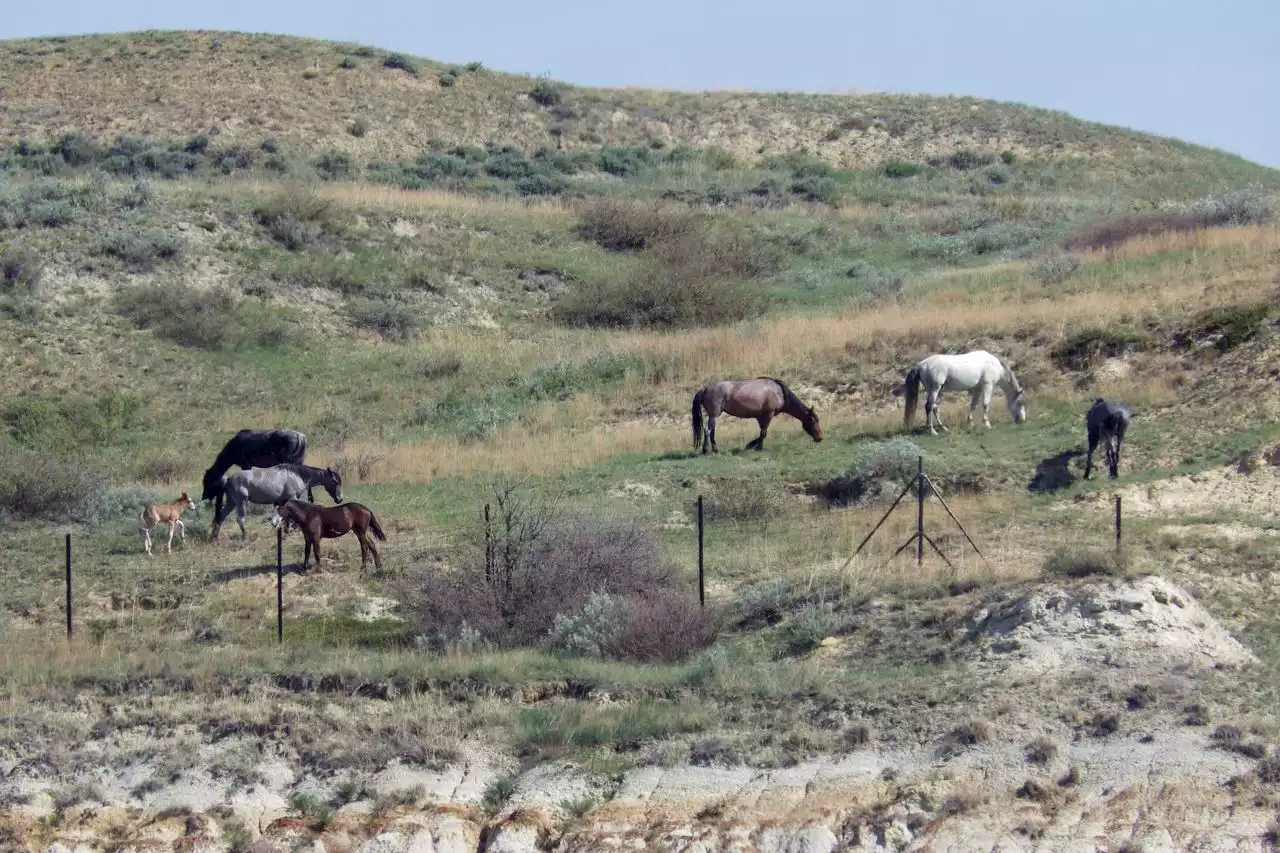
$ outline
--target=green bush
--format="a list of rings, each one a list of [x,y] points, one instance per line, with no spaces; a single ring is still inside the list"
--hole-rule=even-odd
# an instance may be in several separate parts
[[[353,169],[350,156],[344,152],[333,150],[321,153],[315,160],[313,164],[317,171],[326,179],[338,179],[348,177]]]
[[[129,268],[136,271],[148,271],[154,268],[159,261],[177,259],[181,254],[185,245],[180,237],[158,229],[143,232],[123,230],[111,232],[102,240],[101,251],[105,254],[119,259]]]
[[[1046,284],[1058,284],[1067,280],[1077,271],[1081,264],[1081,257],[1078,253],[1059,251],[1052,251],[1031,265],[1030,272],[1033,277]]]
[[[835,505],[855,505],[895,497],[900,490],[916,478],[919,457],[926,455],[919,446],[903,437],[896,437],[886,441],[860,445],[850,466],[841,474],[823,485],[822,493],[827,503]]]
[[[780,487],[772,483],[738,477],[723,477],[712,481],[705,497],[704,506],[704,516],[710,523],[729,522],[766,522],[779,517],[784,513],[789,502],[787,493]]]
[[[422,321],[418,312],[411,306],[398,299],[374,297],[357,297],[347,303],[346,310],[352,321],[356,326],[374,331],[385,339],[393,341],[409,341],[418,337],[422,328]]]
[[[550,107],[558,105],[562,102],[564,89],[563,85],[547,80],[539,80],[528,93],[530,99],[540,106],[545,107]]]
[[[1104,328],[1090,327],[1077,332],[1055,345],[1049,353],[1058,369],[1080,371],[1089,369],[1102,360],[1119,357],[1135,351],[1140,351],[1151,345],[1152,337],[1144,331],[1122,327]]]
[[[384,59],[383,66],[391,69],[402,70],[412,75],[417,75],[419,68],[419,63],[412,58],[402,53],[390,53]]]
[[[409,426],[428,426],[452,429],[459,437],[467,441],[476,441],[484,439],[516,418],[518,411],[510,402],[500,400],[493,396],[480,400],[468,398],[461,392],[451,388],[441,397],[426,401],[418,405],[408,420]]]
[[[95,396],[83,395],[32,395],[10,402],[3,411],[3,421],[13,439],[27,447],[61,453],[71,453],[83,448],[107,445],[119,441],[123,434],[137,425],[142,402],[136,397],[123,392],[107,391]]]
[[[349,128],[349,132],[353,137],[360,138],[364,137],[368,132],[370,128],[370,122],[365,116],[357,116],[352,122]]]
[[[1187,345],[1192,342],[1212,339],[1218,352],[1226,352],[1239,345],[1255,338],[1267,323],[1274,307],[1270,300],[1257,303],[1219,307],[1197,315],[1193,321],[1188,332],[1179,336],[1181,344]]]
[[[105,487],[105,479],[90,466],[79,460],[69,461],[59,458],[44,450],[33,452],[16,451],[0,442],[0,514],[22,519],[64,523],[77,520],[86,497]]]
[[[588,597],[578,612],[571,614],[557,614],[549,634],[548,644],[553,650],[569,656],[602,658],[606,656],[623,631],[624,606],[622,601],[606,593],[596,591]]]
[[[149,503],[157,503],[162,502],[160,497],[152,491],[136,486],[125,486],[116,488],[103,487],[91,490],[82,502],[79,514],[79,521],[94,526],[99,526],[129,522],[136,523],[142,509]],[[191,510],[187,510],[184,520],[191,519]]]
[[[19,297],[38,299],[41,295],[41,286],[44,270],[43,262],[39,254],[29,247],[9,246],[0,252],[0,290],[7,294]]]
[[[211,350],[233,350],[245,348],[285,349],[296,345],[300,339],[297,324],[289,315],[263,303],[238,299],[228,290],[201,290],[175,285],[153,284],[131,288],[118,294],[115,299],[115,310],[141,328],[181,345]]]
[[[520,382],[518,389],[520,395],[537,401],[550,400],[565,400],[580,392],[601,389],[643,372],[643,364],[637,354],[624,352],[596,355],[583,362],[561,362],[540,366]]]
[[[923,171],[924,167],[918,164],[907,161],[897,159],[893,159],[886,162],[883,167],[883,171],[887,177],[898,179],[913,177]]]
[[[1047,575],[1059,577],[1080,578],[1098,575],[1107,576],[1121,576],[1128,573],[1131,564],[1125,552],[1108,549],[1072,548],[1056,550],[1045,561],[1044,570]]]
[[[254,209],[254,215],[276,241],[292,251],[296,251],[319,242],[325,229],[332,222],[332,207],[329,201],[321,197],[311,188],[300,185],[294,185],[285,188],[277,194],[258,203]]]

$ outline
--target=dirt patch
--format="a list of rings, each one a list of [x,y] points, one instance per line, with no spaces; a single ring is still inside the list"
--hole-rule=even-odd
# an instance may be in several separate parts
[[[1108,494],[1098,493],[1085,499],[1085,503],[1110,503],[1112,493],[1122,496],[1124,513],[1143,515],[1177,514],[1186,515],[1215,513],[1227,510],[1245,512],[1261,518],[1280,518],[1280,468],[1273,462],[1259,463],[1251,458],[1243,465],[1233,465],[1198,473],[1124,487]],[[1271,452],[1266,458],[1280,461],[1280,457]],[[1254,473],[1242,473],[1248,469]]]

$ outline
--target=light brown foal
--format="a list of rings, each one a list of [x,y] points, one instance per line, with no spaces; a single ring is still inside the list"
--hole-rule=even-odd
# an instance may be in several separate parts
[[[159,523],[167,523],[169,528],[167,552],[171,552],[171,548],[175,525],[179,530],[181,539],[185,542],[185,526],[180,518],[187,508],[195,506],[195,502],[184,491],[176,502],[165,504],[147,504],[140,514],[139,518],[142,525],[141,532],[143,536],[145,553],[152,555],[150,531]]]

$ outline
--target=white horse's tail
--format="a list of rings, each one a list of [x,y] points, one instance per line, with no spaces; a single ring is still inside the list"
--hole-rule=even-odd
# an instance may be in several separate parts
[[[918,363],[906,373],[902,391],[904,398],[904,429],[910,429],[917,409],[919,393],[919,386],[921,382],[921,370]]]

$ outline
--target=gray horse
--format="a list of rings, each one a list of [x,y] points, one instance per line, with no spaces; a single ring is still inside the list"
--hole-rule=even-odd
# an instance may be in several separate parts
[[[267,468],[251,468],[223,478],[222,494],[226,496],[226,504],[222,512],[216,515],[211,532],[211,538],[217,538],[222,523],[234,507],[242,535],[247,537],[245,522],[247,503],[271,505],[283,500],[298,499],[313,486],[323,486],[336,504],[342,503],[340,475],[331,468],[320,468],[299,464],[286,463]]]
[[[1096,398],[1085,416],[1088,446],[1084,477],[1087,481],[1090,477],[1092,468],[1092,456],[1100,441],[1104,443],[1109,473],[1112,479],[1117,478],[1121,447],[1127,428],[1132,416],[1130,409],[1122,402]]]
[[[782,381],[769,377],[744,380],[719,380],[704,387],[693,395],[691,412],[694,447],[701,445],[703,455],[708,452],[708,443],[713,453],[718,453],[715,435],[717,420],[721,414],[754,419],[759,423],[760,435],[747,444],[745,449],[761,451],[772,419],[778,414],[787,414],[800,421],[804,430],[817,443],[823,439],[818,416],[812,407],[806,405]],[[703,417],[704,412],[706,416],[706,425],[704,430]]]

